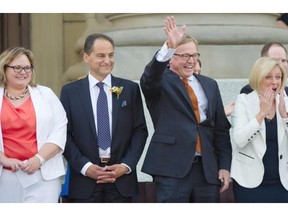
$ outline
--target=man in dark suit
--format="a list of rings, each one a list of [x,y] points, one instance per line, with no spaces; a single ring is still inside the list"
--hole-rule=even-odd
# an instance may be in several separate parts
[[[139,85],[131,81],[115,77],[111,75],[114,64],[114,43],[112,39],[106,35],[102,34],[91,34],[85,39],[83,59],[89,65],[89,73],[86,77],[71,83],[65,85],[62,89],[60,98],[66,111],[68,119],[67,134],[67,142],[64,155],[70,166],[70,174],[68,199],[72,202],[131,202],[132,197],[137,194],[138,189],[138,185],[136,173],[136,166],[141,155],[148,135],[144,114]],[[104,125],[109,128],[102,133]],[[103,140],[102,134],[108,134]],[[102,145],[102,141],[108,145],[104,147]],[[104,114],[109,115],[103,119]],[[103,104],[103,94],[105,99]]]
[[[177,28],[175,18],[173,17],[167,17],[165,21],[165,25],[164,29],[167,36],[167,41],[154,57],[151,62],[147,65],[141,78],[140,83],[154,126],[154,132],[143,164],[142,171],[151,175],[156,183],[157,202],[219,202],[220,192],[228,189],[230,180],[231,148],[229,132],[230,125],[225,115],[223,105],[218,86],[216,81],[203,75],[194,74],[194,66],[199,57],[197,41],[192,37],[185,34],[186,27]],[[187,80],[196,95],[199,104],[193,108],[194,102],[190,99],[190,95],[186,89],[182,81]],[[198,138],[200,136],[200,149],[196,151]],[[200,112],[200,119],[198,122],[196,114]]]
[[[287,51],[283,44],[276,42],[271,42],[266,44],[265,44],[261,51],[261,57],[268,57],[276,59],[283,64],[287,72],[288,68],[288,66]],[[250,94],[253,90],[249,84],[246,84],[240,91],[240,93]],[[285,91],[288,96],[288,88],[286,85],[285,90]]]

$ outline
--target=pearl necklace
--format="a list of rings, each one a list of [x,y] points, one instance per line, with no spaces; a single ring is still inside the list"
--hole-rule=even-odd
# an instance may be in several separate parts
[[[5,94],[9,99],[14,100],[19,100],[23,98],[25,98],[23,97],[27,94],[28,90],[28,87],[26,87],[23,93],[24,94],[22,94],[18,96],[13,96],[9,94],[6,88],[5,88],[4,92],[5,90]]]

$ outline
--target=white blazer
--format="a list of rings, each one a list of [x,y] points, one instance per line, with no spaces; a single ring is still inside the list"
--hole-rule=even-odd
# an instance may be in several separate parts
[[[56,155],[50,159],[46,161],[44,165],[40,169],[43,177],[45,180],[49,180],[54,179],[61,176],[65,174],[65,169],[62,154],[64,150],[66,142],[67,120],[66,113],[59,99],[50,88],[43,86],[37,85],[36,87],[32,87],[28,86],[30,94],[34,108],[36,116],[36,130],[37,146],[38,150],[46,143],[51,143],[55,144],[61,148],[61,151]],[[1,122],[0,124],[0,151],[4,153],[2,131]],[[0,109],[1,109],[3,100],[4,88],[0,86]],[[0,165],[0,177],[3,169],[3,166]]]
[[[264,171],[264,166],[262,160],[266,150],[266,134],[265,121],[260,125],[256,119],[256,115],[260,110],[258,93],[254,91],[249,94],[239,94],[235,102],[235,108],[231,116],[231,122],[232,126],[231,133],[231,140],[233,152],[232,154],[231,177],[244,187],[249,188],[254,188],[260,185],[263,179]],[[276,96],[276,114],[277,120],[278,146],[279,172],[282,185],[288,190],[288,118],[283,119],[280,115],[278,109],[279,99],[279,95]],[[286,95],[285,98],[286,110],[288,107],[288,99]]]

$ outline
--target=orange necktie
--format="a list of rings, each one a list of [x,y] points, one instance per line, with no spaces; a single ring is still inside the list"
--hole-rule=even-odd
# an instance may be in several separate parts
[[[198,124],[200,121],[200,115],[198,105],[198,101],[196,96],[193,90],[188,83],[188,82],[187,78],[183,78],[182,81],[183,82],[186,89],[189,95],[193,108]],[[198,134],[196,147],[196,151],[199,153],[201,153],[201,143],[199,134]]]

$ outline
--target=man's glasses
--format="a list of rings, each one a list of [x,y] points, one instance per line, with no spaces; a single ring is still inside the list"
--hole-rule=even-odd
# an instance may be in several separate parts
[[[21,73],[22,69],[23,70],[27,73],[31,73],[34,69],[33,65],[29,66],[25,66],[23,67],[19,65],[13,66],[6,65],[6,67],[11,68],[13,68],[14,72],[19,73]]]
[[[191,55],[189,54],[175,54],[177,53],[173,54],[180,57],[184,60],[187,61],[192,57],[194,60],[198,60],[200,56],[200,53],[196,53]]]

